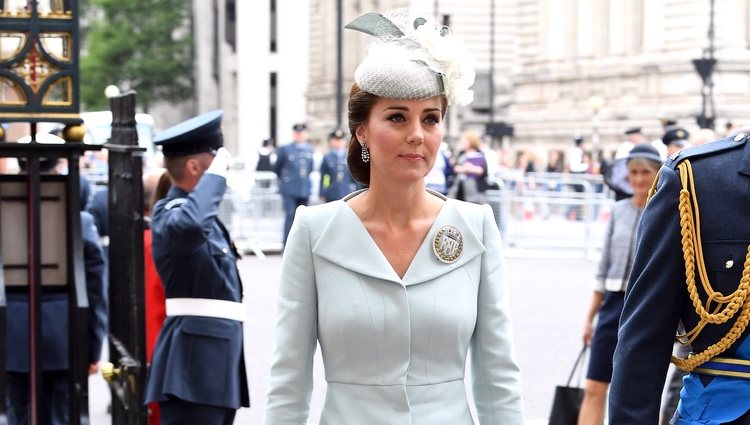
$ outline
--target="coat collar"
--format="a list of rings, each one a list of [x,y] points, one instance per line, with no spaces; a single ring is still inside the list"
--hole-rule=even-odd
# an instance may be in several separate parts
[[[432,280],[462,266],[486,250],[484,246],[472,227],[457,208],[457,201],[447,200],[439,213],[402,279],[397,274],[378,247],[354,211],[343,201],[337,201],[338,205],[312,250],[314,254],[335,264],[357,273],[407,286]],[[433,240],[439,229],[446,225],[453,225],[461,231],[464,242],[463,253],[455,263],[447,264],[439,261],[432,248]]]

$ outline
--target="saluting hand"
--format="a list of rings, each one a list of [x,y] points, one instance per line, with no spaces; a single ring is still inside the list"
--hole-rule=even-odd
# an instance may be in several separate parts
[[[211,164],[205,172],[218,175],[226,178],[226,171],[230,168],[231,162],[231,155],[227,149],[222,147],[217,150],[216,154],[213,159]]]

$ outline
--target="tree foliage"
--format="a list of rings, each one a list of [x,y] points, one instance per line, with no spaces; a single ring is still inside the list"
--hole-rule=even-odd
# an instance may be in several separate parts
[[[146,110],[157,101],[181,101],[193,94],[193,58],[191,18],[191,0],[86,0],[83,15],[87,17],[82,20],[83,48],[81,52],[81,97],[86,110],[108,109],[108,101],[103,94],[106,87],[112,84],[117,85],[122,91],[131,89],[137,92],[139,105]]]

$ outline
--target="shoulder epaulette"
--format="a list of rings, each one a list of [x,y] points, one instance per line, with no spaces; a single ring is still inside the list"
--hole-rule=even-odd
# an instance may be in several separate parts
[[[671,155],[664,164],[664,166],[675,170],[678,164],[687,159],[693,159],[732,149],[743,146],[750,136],[744,132],[698,146],[688,148]]]
[[[170,210],[175,207],[179,206],[187,202],[187,198],[176,198],[166,203],[165,208],[166,210]]]

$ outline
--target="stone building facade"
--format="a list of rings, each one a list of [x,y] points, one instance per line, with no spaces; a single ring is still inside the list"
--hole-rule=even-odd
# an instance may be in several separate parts
[[[454,139],[464,128],[483,129],[488,121],[490,49],[494,48],[494,122],[504,122],[513,127],[513,136],[506,139],[504,145],[512,150],[533,150],[541,157],[548,149],[569,149],[575,134],[583,134],[589,148],[598,148],[608,156],[623,139],[623,131],[630,126],[640,126],[649,140],[661,137],[660,117],[671,117],[692,132],[698,129],[695,118],[701,111],[702,82],[691,61],[702,57],[708,45],[710,0],[494,0],[495,15],[494,46],[490,43],[490,12],[493,1],[483,0],[343,0],[344,23],[367,11],[381,11],[408,6],[440,20],[447,18],[452,29],[465,39],[476,60],[477,77],[475,104],[453,111],[449,119],[449,140]],[[745,100],[750,86],[750,0],[723,0],[715,4],[715,56],[718,62],[714,72],[714,99],[717,130],[721,136],[725,122],[750,123],[750,108]],[[320,127],[320,134],[330,129],[335,121],[335,0],[310,0],[310,76],[307,97],[307,112]],[[346,98],[355,66],[366,52],[369,36],[344,31],[344,98]],[[600,142],[593,146],[596,133]]]
[[[513,129],[513,136],[503,138],[503,145],[513,151],[531,150],[541,157],[550,149],[568,150],[574,134],[583,134],[589,148],[599,148],[608,156],[622,140],[625,128],[639,125],[650,140],[661,137],[660,117],[671,117],[692,132],[698,129],[695,118],[701,111],[702,82],[690,61],[702,57],[707,46],[711,0],[341,0],[344,24],[365,12],[407,7],[447,24],[465,40],[474,57],[477,74],[474,104],[452,110],[448,119],[447,141],[452,142],[467,128],[484,131],[488,122],[505,123]],[[336,127],[337,0],[279,1],[210,0],[194,2],[196,50],[196,101],[181,107],[171,105],[159,111],[165,119],[156,121],[171,124],[190,115],[219,107],[225,110],[225,143],[238,155],[253,159],[261,140],[271,137],[283,144],[290,139],[290,127],[296,122],[307,121],[312,141],[323,150],[326,135]],[[714,98],[717,129],[721,135],[725,123],[750,124],[750,106],[746,100],[750,85],[750,0],[724,0],[715,2],[715,45]],[[361,61],[372,38],[346,29],[343,33],[342,127],[346,130],[346,101],[356,65]],[[494,91],[492,118],[489,109],[491,68]],[[593,146],[594,133],[600,142]]]
[[[575,132],[591,139],[595,130],[600,134],[601,148],[610,153],[623,138],[622,133],[627,127],[641,126],[648,139],[660,138],[662,131],[658,118],[671,116],[690,131],[698,130],[695,118],[701,111],[702,82],[690,60],[701,58],[708,45],[710,1],[644,0],[518,0],[517,5],[517,29],[518,52],[515,69],[511,75],[513,98],[508,117],[514,126],[516,143],[529,147],[568,146]],[[743,0],[716,1],[715,18],[715,56],[718,62],[714,72],[714,97],[717,129],[721,135],[725,122],[744,123],[750,119],[750,112],[744,99],[750,88],[750,48],[750,2]],[[600,100],[599,109],[591,103],[592,98]]]

